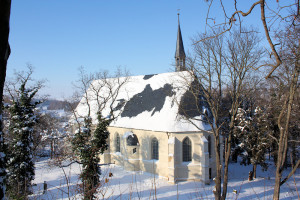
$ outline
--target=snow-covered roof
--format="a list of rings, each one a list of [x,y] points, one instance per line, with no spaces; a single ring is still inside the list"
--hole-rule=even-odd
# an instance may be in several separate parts
[[[106,79],[105,81],[101,80],[96,80],[92,82],[87,92],[88,99],[91,109],[90,115],[94,124],[97,120],[97,113],[100,104],[96,102],[101,102],[100,95],[103,100],[107,102],[105,107],[102,111],[102,116],[109,116],[112,107],[114,111],[114,115],[118,117],[109,125],[112,127],[118,127],[156,131],[175,132],[187,132],[203,130],[210,130],[210,126],[199,119],[203,118],[200,113],[193,114],[194,122],[198,127],[182,119],[178,113],[180,103],[184,102],[184,96],[189,89],[193,79],[189,72],[185,71],[180,72],[175,72],[158,74],[141,76],[136,76],[117,78]],[[88,112],[88,107],[86,103],[86,96],[84,96],[76,109],[77,116],[86,116]],[[116,98],[109,99],[108,95],[109,91],[116,90],[121,82],[125,82],[125,83],[116,94]],[[105,84],[114,85],[114,88],[105,87]],[[203,110],[208,109],[203,106]]]

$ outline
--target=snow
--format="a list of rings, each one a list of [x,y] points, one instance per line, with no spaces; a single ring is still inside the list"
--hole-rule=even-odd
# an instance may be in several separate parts
[[[1,152],[0,153],[0,159],[4,158],[5,157],[5,153]]]
[[[81,127],[79,128],[81,128],[81,132],[83,133],[87,133],[91,130],[89,128]]]
[[[141,160],[144,162],[153,163],[157,163],[155,164],[159,163],[159,160],[153,159],[149,160]],[[145,173],[144,171],[143,173]],[[132,160],[132,159],[131,158],[131,160]]]
[[[25,131],[33,131],[33,129],[29,127],[23,127],[22,130]]]
[[[113,154],[120,156],[122,156],[121,152],[116,152]]]
[[[102,185],[99,189],[97,194],[99,199],[158,199],[166,200],[175,199],[185,200],[196,199],[214,199],[213,191],[215,182],[211,181],[211,185],[206,185],[200,182],[188,181],[179,182],[175,185],[169,184],[167,180],[149,173],[138,171],[137,172],[125,171],[122,167],[113,164],[101,166],[102,170],[101,181]],[[30,199],[68,199],[68,184],[69,186],[70,199],[81,199],[77,193],[80,182],[78,175],[82,168],[77,164],[73,164],[63,170],[58,167],[48,167],[48,160],[43,160],[36,163],[36,176],[34,182],[37,186],[34,186],[34,193]],[[252,166],[243,166],[237,163],[231,163],[229,166],[229,181],[227,199],[240,199],[244,200],[253,199],[272,199],[275,179],[275,168],[272,163],[268,171],[263,172],[259,166],[257,169],[257,178],[253,181],[248,181],[248,172],[252,170]],[[300,169],[298,169],[293,177],[290,178],[281,188],[280,199],[290,200],[298,198],[297,192],[300,190]],[[45,180],[48,185],[48,191],[43,195],[43,184]],[[288,171],[284,171],[284,178],[288,173]],[[109,177],[110,171],[114,176]],[[66,183],[68,179],[69,184]]]
[[[121,115],[125,106],[120,110],[116,110],[114,114],[118,117],[109,125],[115,127],[132,128],[136,129],[156,131],[177,132],[197,131],[202,130],[211,130],[211,127],[207,124],[200,120],[192,120],[196,127],[189,122],[181,119],[178,115],[178,103],[180,103],[181,98],[188,88],[187,80],[190,84],[192,78],[188,71],[182,72],[174,72],[158,74],[148,79],[144,79],[144,76],[131,76],[129,79],[120,90],[114,103],[112,104],[115,109],[122,99],[125,103],[131,99],[134,95],[139,94],[144,91],[146,87],[150,87],[153,91],[164,88],[168,84],[172,85],[173,91],[174,94],[166,95],[162,107],[157,112],[156,107],[151,110],[144,110],[135,116],[130,117]],[[97,112],[99,107],[97,102],[96,97],[95,90],[96,89],[101,87],[101,98],[107,98],[106,95],[109,95],[108,88],[105,87],[102,80],[94,80],[87,92],[87,96],[89,100],[92,120],[94,124],[97,122]],[[86,96],[84,96],[78,105],[75,112],[78,118],[86,116],[88,112],[88,107],[86,101]],[[117,78],[105,80],[112,85],[117,85]],[[101,111],[103,116],[107,116],[110,112],[109,108],[106,108]],[[120,82],[124,81],[125,77],[119,79]],[[202,119],[202,116],[197,116],[196,119]],[[72,117],[70,121],[74,121],[74,117]],[[106,105],[110,105],[109,101]]]
[[[16,119],[15,120],[19,119],[19,116],[18,115],[14,115],[13,117],[12,115],[12,119]]]
[[[242,144],[241,142],[238,146],[242,148],[246,145],[242,142]]]
[[[133,133],[130,131],[127,132],[126,131],[122,137],[124,138],[124,139],[129,137],[130,136],[134,137],[133,136]]]
[[[239,126],[235,126],[238,128],[243,132],[245,128],[246,127]]]
[[[175,144],[175,137],[170,137],[168,140],[168,144]]]
[[[16,146],[23,146],[23,143],[20,141],[19,140],[16,144]]]
[[[203,142],[208,143],[208,140],[204,137],[206,136],[202,136],[201,138]]]

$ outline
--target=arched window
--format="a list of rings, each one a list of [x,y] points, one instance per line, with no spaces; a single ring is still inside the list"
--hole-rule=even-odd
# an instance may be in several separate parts
[[[118,133],[116,135],[115,145],[116,143],[116,152],[120,152],[120,137]]]
[[[153,138],[151,141],[151,159],[153,159],[158,160],[159,158],[159,150],[158,152],[159,148],[158,141],[156,138]]]
[[[130,146],[137,146],[139,142],[137,136],[136,135],[131,133],[127,138],[127,145]]]
[[[183,162],[188,162],[192,161],[192,147],[191,140],[187,137],[183,140],[182,145],[182,154]]]
[[[211,158],[211,136],[208,136],[208,146],[209,158]]]

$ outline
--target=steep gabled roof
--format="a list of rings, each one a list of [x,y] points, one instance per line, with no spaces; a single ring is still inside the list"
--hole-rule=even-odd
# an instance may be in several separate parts
[[[108,105],[112,104],[115,114],[119,116],[110,124],[110,126],[137,129],[171,132],[186,132],[204,130],[210,130],[210,126],[202,121],[197,120],[193,120],[197,127],[181,119],[179,111],[179,104],[185,101],[186,103],[185,97],[193,80],[189,72],[185,71],[180,72],[175,72],[158,74],[141,76],[131,76],[119,91],[115,102],[108,102]],[[97,115],[97,102],[93,90],[98,87],[103,86],[103,80],[94,80],[87,92],[89,98],[89,102],[91,106],[91,116],[95,124]],[[86,98],[83,98],[76,109],[77,116],[83,116],[87,115]],[[192,114],[193,119],[202,119],[201,113]],[[103,117],[109,115],[109,108],[105,108],[102,112]],[[117,78],[106,80],[107,81],[116,82]],[[104,97],[106,93],[106,88],[103,88],[103,93]],[[120,80],[125,79],[125,77],[118,79]],[[202,105],[203,110],[207,109]]]

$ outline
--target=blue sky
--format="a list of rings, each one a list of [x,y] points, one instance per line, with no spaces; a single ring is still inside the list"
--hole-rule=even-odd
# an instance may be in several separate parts
[[[8,68],[7,79],[13,77],[13,70],[25,70],[28,62],[35,68],[34,78],[39,79],[47,79],[47,87],[43,89],[42,94],[48,94],[52,97],[61,99],[70,97],[73,92],[72,84],[78,77],[78,68],[83,65],[89,73],[101,70],[113,71],[119,66],[127,68],[132,75],[138,75],[168,72],[173,70],[177,31],[177,9],[180,9],[180,20],[184,44],[186,52],[191,50],[191,38],[199,32],[204,32],[207,3],[203,0],[96,0],[87,1],[79,0],[27,0],[25,1],[12,1],[10,41],[12,52],[8,62]],[[217,4],[212,10],[217,19],[224,19]],[[225,2],[230,4],[231,0]]]

